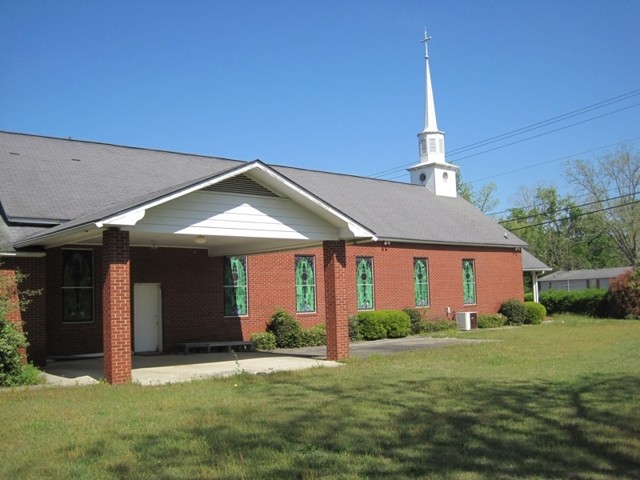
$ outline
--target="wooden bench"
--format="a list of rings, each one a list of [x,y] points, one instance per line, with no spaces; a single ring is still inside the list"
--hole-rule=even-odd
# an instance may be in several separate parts
[[[183,350],[186,356],[192,350],[206,349],[207,353],[211,353],[212,349],[216,349],[225,348],[227,352],[233,349],[242,350],[254,350],[253,342],[239,341],[218,341],[204,342],[185,342],[176,344],[177,348]]]

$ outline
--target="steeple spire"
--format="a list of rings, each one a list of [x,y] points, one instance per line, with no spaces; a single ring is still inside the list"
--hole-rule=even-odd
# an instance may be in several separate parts
[[[418,134],[419,139],[420,159],[420,163],[442,162],[446,162],[444,150],[444,132],[438,130],[436,117],[434,97],[431,79],[429,59],[428,43],[431,38],[425,29],[422,43],[424,44],[425,52],[425,117],[424,130]]]
[[[425,28],[423,41],[425,52],[425,107],[424,130],[418,134],[419,144],[419,163],[409,168],[411,183],[425,186],[439,196],[457,197],[456,179],[457,166],[446,162],[445,155],[444,133],[438,129],[436,117],[435,106],[430,69],[428,43],[431,38]]]
[[[423,132],[438,132],[437,124],[431,79],[429,62],[428,41],[432,39],[427,33],[425,28],[423,40],[420,42],[424,44],[425,52],[425,63],[426,67],[425,86],[425,123]]]

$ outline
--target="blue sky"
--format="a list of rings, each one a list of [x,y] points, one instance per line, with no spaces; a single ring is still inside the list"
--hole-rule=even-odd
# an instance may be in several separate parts
[[[498,184],[499,210],[507,209],[519,187],[551,181],[564,193],[570,192],[562,176],[564,158],[595,158],[625,141],[640,147],[640,1],[634,0],[584,1],[410,1],[343,0],[181,1],[64,1],[0,0],[0,130],[202,154],[367,176],[398,168],[384,177],[408,182],[408,174],[401,168],[418,162],[417,133],[423,128],[424,63],[421,39],[425,26],[430,34],[431,66],[439,128],[446,132],[447,159],[460,165],[463,178],[478,188],[488,180]],[[590,106],[600,107],[532,131],[454,156],[455,149]]]

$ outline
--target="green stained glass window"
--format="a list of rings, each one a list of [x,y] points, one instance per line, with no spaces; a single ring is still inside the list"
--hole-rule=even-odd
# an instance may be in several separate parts
[[[62,288],[63,322],[90,322],[94,320],[93,262],[93,250],[65,250],[62,250]]]
[[[357,276],[356,280],[357,290],[357,310],[371,310],[375,309],[374,298],[373,257],[356,257],[356,272]]]
[[[296,306],[297,312],[314,312],[316,309],[316,296],[315,273],[315,261],[313,256],[295,256],[295,277],[296,299]]]
[[[247,315],[248,311],[247,274],[247,265],[245,256],[237,257],[225,257],[224,262],[224,312],[225,316],[232,316]]]
[[[475,265],[473,260],[463,260],[462,266],[463,280],[463,304],[476,304],[476,294],[475,271]]]
[[[428,260],[425,258],[414,258],[414,288],[415,306],[419,307],[428,306],[429,304],[429,287],[428,264]]]

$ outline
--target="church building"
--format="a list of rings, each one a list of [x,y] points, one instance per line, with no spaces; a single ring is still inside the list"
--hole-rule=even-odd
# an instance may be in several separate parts
[[[104,354],[105,379],[112,384],[130,380],[132,354],[154,351],[171,352],[182,342],[248,340],[254,332],[262,332],[275,309],[285,309],[306,327],[327,324],[327,358],[335,360],[349,356],[348,317],[363,310],[421,308],[427,318],[452,318],[456,312],[496,313],[504,299],[523,298],[522,250],[527,245],[456,194],[457,166],[446,162],[444,133],[438,130],[425,33],[425,124],[418,136],[419,163],[409,168],[410,184],[307,169],[99,143],[0,131],[0,270],[10,273],[19,270],[27,276],[21,287],[39,291],[25,312],[12,311],[12,319],[22,323],[29,339],[28,358],[40,366],[49,358],[79,355]]]

